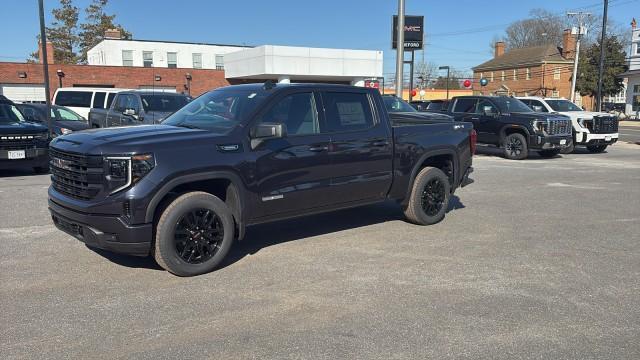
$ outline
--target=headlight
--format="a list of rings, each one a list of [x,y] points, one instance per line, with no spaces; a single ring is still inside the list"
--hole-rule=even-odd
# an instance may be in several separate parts
[[[105,157],[105,177],[111,194],[115,193],[127,188],[136,183],[150,172],[155,166],[155,160],[152,154],[142,154],[140,155],[134,155],[130,157]]]
[[[60,128],[61,133],[64,135],[64,134],[68,134],[72,132],[72,130],[65,128]]]
[[[532,122],[532,126],[534,130],[538,133],[546,133],[548,126],[548,121],[546,120],[537,120],[537,119]]]

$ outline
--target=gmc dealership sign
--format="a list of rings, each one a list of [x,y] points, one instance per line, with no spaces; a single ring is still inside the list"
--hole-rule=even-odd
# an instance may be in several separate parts
[[[405,15],[404,42],[404,47],[407,51],[412,50],[418,50],[423,48],[424,22],[424,16],[417,16]],[[397,15],[393,15],[393,30],[392,47],[394,50],[397,46]]]

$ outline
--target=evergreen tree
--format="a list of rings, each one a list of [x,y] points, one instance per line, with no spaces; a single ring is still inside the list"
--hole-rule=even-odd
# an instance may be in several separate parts
[[[605,52],[603,78],[602,92],[602,96],[613,95],[618,94],[623,88],[623,79],[616,76],[627,70],[626,58],[626,54],[623,46],[616,36],[605,38]],[[578,72],[576,87],[582,96],[588,95],[592,96],[596,96],[597,92],[600,51],[600,41],[588,47],[579,57]]]
[[[76,52],[80,42],[77,29],[78,25],[79,9],[73,5],[72,0],[60,0],[60,7],[52,10],[53,20],[50,26],[45,28],[47,39],[53,46],[54,50],[54,59],[56,63],[69,64],[74,64],[78,62],[79,58]],[[31,60],[35,61],[39,59],[39,50],[31,54]],[[40,41],[40,35],[36,36]]]
[[[101,41],[104,39],[105,32],[110,29],[116,29],[120,30],[122,39],[130,39],[133,35],[120,25],[114,23],[115,15],[109,15],[105,12],[105,8],[108,4],[108,0],[93,0],[91,4],[85,9],[85,22],[80,25],[81,30],[80,35],[81,62],[86,63],[87,59],[87,52]]]

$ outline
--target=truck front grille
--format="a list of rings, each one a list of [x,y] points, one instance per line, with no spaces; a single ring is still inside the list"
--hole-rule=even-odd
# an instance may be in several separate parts
[[[572,132],[571,120],[567,119],[549,119],[549,125],[547,131],[549,135],[570,135]]]
[[[614,117],[608,116],[595,116],[592,121],[590,131],[595,134],[614,133],[618,133],[618,119]]]
[[[54,148],[50,148],[50,166],[52,185],[55,190],[70,197],[82,200],[90,200],[96,197],[103,189],[103,184],[104,174],[102,157],[98,156],[90,156],[61,151]]]
[[[12,134],[8,135],[4,135],[0,136],[0,150],[20,150],[35,149],[37,146],[37,140],[36,135],[16,134]]]

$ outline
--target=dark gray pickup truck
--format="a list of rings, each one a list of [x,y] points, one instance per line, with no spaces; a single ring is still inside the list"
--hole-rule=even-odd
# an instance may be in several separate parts
[[[185,95],[175,93],[144,91],[127,91],[118,93],[108,109],[91,108],[88,118],[89,125],[93,128],[100,128],[120,126],[125,126],[149,124],[157,124],[169,115],[187,104],[189,98]]]
[[[52,184],[49,190],[49,206],[55,226],[91,246],[117,252],[141,256],[152,254],[161,266],[178,275],[195,275],[212,270],[222,262],[233,242],[244,237],[246,226],[390,200],[400,205],[409,221],[425,226],[443,220],[455,188],[471,183],[472,157],[475,147],[475,132],[470,123],[420,118],[402,113],[388,114],[378,90],[338,85],[304,84],[277,85],[268,83],[229,86],[202,95],[173,114],[159,125],[89,130],[56,138],[50,145]]]

